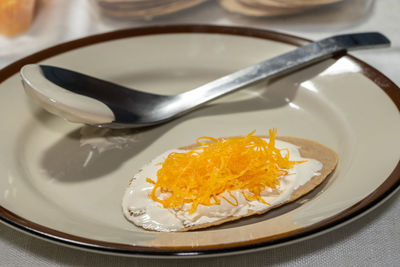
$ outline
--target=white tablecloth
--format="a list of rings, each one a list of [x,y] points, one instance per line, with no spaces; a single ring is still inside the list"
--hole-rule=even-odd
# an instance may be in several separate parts
[[[384,33],[393,42],[390,49],[361,51],[352,53],[381,71],[398,85],[400,84],[400,0],[346,0],[342,3],[299,15],[281,18],[261,19],[250,19],[225,12],[214,2],[207,3],[193,10],[181,13],[177,16],[169,16],[144,22],[107,19],[95,9],[90,1],[82,0],[57,0],[43,1],[32,26],[25,34],[11,38],[0,37],[0,69],[14,61],[31,53],[55,44],[93,34],[124,28],[158,24],[201,23],[224,25],[242,25],[275,30],[296,35],[310,39],[317,39],[334,34],[362,31],[378,31]],[[0,266],[53,266],[57,265],[124,266],[202,266],[267,266],[271,265],[288,266],[299,265],[326,266],[400,266],[400,192],[397,192],[387,201],[366,215],[338,229],[299,243],[273,249],[239,255],[206,259],[162,260],[129,258],[97,254],[65,247],[35,238],[0,223]]]

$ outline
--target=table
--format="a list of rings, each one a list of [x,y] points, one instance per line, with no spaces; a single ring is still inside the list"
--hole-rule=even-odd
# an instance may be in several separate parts
[[[215,2],[209,2],[189,11],[182,12],[177,16],[169,16],[144,22],[111,19],[103,16],[94,8],[92,2],[83,0],[73,0],[67,1],[56,0],[52,1],[40,1],[40,6],[32,27],[24,34],[11,38],[0,37],[0,69],[21,57],[55,44],[93,34],[106,32],[118,29],[147,25],[189,23],[200,23],[224,25],[243,25],[283,32],[314,40],[335,34],[362,31],[378,31],[384,33],[392,42],[391,48],[382,50],[359,51],[352,54],[378,69],[398,85],[400,85],[400,29],[399,21],[400,5],[399,0],[346,0],[342,3],[294,16],[264,19],[248,18],[228,13],[220,8]],[[71,265],[110,266],[175,266],[179,265],[202,266],[268,266],[272,265],[285,266],[321,265],[336,266],[400,266],[400,192],[396,192],[391,198],[364,216],[335,230],[302,242],[278,248],[239,255],[199,259],[169,260],[141,259],[98,254],[65,247],[35,238],[0,223],[0,266],[67,266]]]

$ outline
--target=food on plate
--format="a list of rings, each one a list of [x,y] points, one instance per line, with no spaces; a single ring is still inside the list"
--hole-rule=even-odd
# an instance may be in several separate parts
[[[196,144],[165,152],[143,167],[131,180],[123,198],[122,205],[124,216],[136,225],[145,229],[165,232],[194,230],[220,224],[256,214],[261,214],[286,203],[293,201],[311,191],[318,185],[335,169],[337,162],[337,154],[331,149],[313,141],[292,137],[276,137],[277,130],[273,129],[269,131],[269,137],[256,136],[254,131],[244,137],[232,137],[217,139],[210,137],[199,137]]]

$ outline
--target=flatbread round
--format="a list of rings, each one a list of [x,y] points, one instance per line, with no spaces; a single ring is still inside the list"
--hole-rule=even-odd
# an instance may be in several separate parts
[[[267,16],[271,16],[290,15],[303,12],[310,9],[333,3],[343,1],[341,0],[300,0],[296,1],[288,0],[219,0],[220,5],[225,9],[231,12],[249,16],[260,17]]]
[[[173,13],[196,6],[209,0],[168,0],[148,1],[149,0],[132,1],[128,2],[120,1],[103,0],[98,2],[99,6],[103,7],[102,12],[107,15],[115,17],[138,19],[145,18],[150,18],[163,15],[167,15]]]
[[[268,7],[261,5],[254,4],[250,4],[237,0],[219,0],[220,5],[227,10],[231,12],[249,16],[259,17],[266,16],[273,16],[286,15],[293,14],[301,12],[305,10],[304,8],[290,8],[272,7]]]

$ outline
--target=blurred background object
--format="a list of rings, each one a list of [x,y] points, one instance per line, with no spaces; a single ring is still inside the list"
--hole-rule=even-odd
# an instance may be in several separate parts
[[[35,5],[35,0],[0,0],[0,34],[7,36],[12,36],[23,32],[29,28],[31,24],[34,13]]]
[[[296,14],[316,8],[340,2],[345,0],[95,0],[101,12],[105,15],[116,18],[149,19],[164,15],[171,14],[197,6],[205,2],[217,2],[226,11],[242,15],[254,17],[272,17],[286,15]]]
[[[231,12],[249,16],[261,17],[264,16],[275,16],[295,14],[299,13],[315,8],[325,5],[335,3],[343,0],[218,0],[222,7]]]
[[[97,3],[100,8],[101,12],[105,14],[113,17],[134,18],[152,18],[157,16],[169,14],[193,7],[209,0],[97,0]]]

